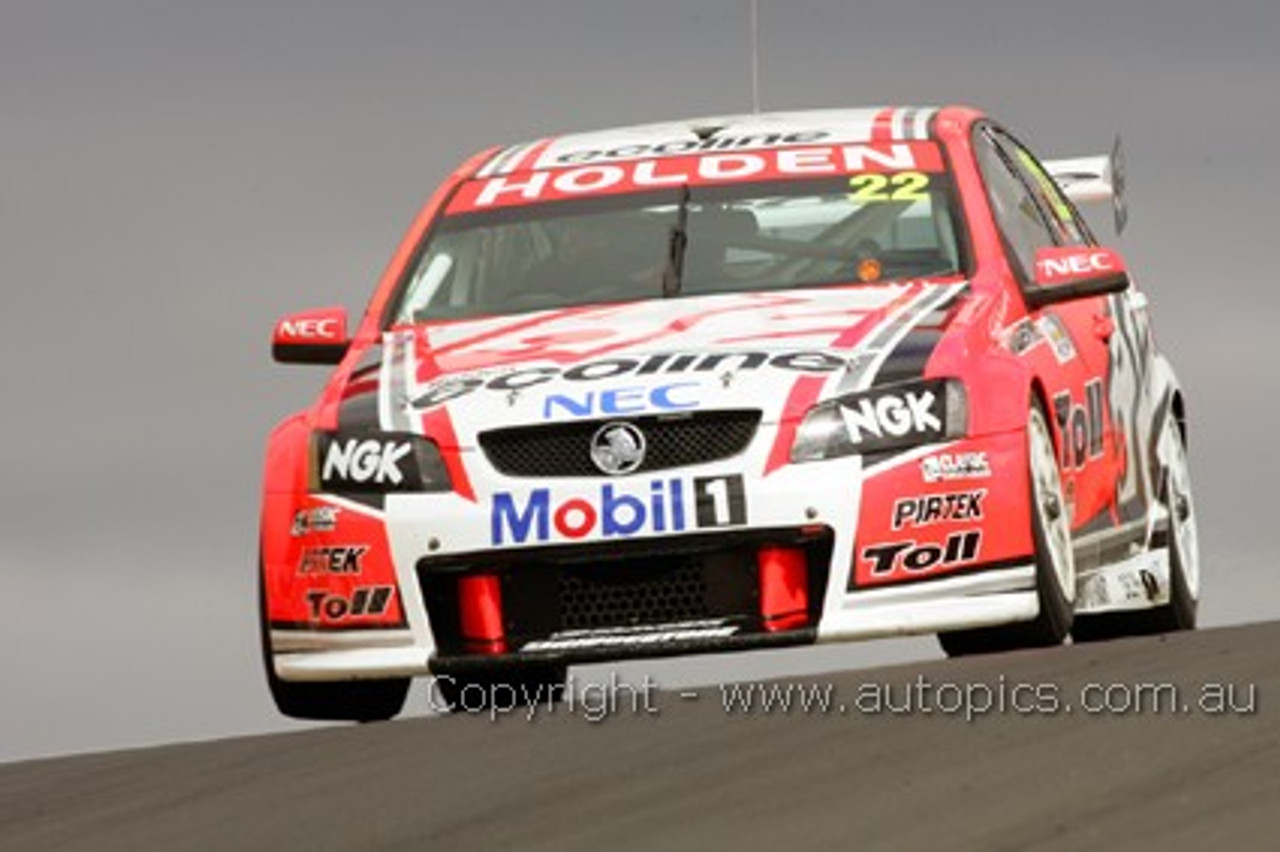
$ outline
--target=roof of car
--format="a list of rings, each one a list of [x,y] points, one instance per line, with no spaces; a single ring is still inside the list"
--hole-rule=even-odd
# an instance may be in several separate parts
[[[520,171],[636,159],[814,144],[834,144],[921,140],[930,139],[931,121],[938,108],[898,106],[837,109],[822,109],[715,116],[620,127],[551,137],[502,148],[479,168],[476,177],[487,177]]]

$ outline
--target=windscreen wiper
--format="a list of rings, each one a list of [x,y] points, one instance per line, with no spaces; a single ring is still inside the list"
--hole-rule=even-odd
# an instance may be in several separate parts
[[[676,221],[670,230],[667,263],[662,276],[662,286],[664,299],[677,296],[681,293],[685,252],[688,240],[687,225],[690,192],[688,184],[681,185]]]

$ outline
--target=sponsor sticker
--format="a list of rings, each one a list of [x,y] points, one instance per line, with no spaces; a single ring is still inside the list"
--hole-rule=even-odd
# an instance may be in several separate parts
[[[921,474],[924,481],[930,483],[959,480],[988,479],[992,474],[987,452],[983,451],[970,451],[972,452],[941,453],[923,458],[920,463]]]
[[[740,351],[724,352],[676,352],[630,357],[623,356],[586,361],[569,367],[551,364],[505,369],[498,373],[474,373],[448,376],[420,386],[410,405],[417,410],[430,409],[481,390],[506,394],[559,380],[566,383],[589,383],[615,380],[632,376],[689,376],[721,370],[748,371],[772,369],[809,374],[827,374],[845,368],[846,360],[832,353],[802,350],[785,352]],[[629,393],[585,397],[580,392],[566,390],[555,395],[555,402],[544,404],[544,418],[564,412],[578,417],[585,408],[591,414],[605,405],[627,407],[638,403],[637,396]],[[690,407],[691,391],[680,382],[653,390],[658,406]],[[644,402],[654,404],[655,397],[650,395]]]
[[[407,471],[413,468],[413,446],[409,441],[384,438],[347,438],[343,439],[329,439],[323,451],[320,475],[321,484],[326,487],[379,486],[392,488],[404,485],[410,481]]]
[[[311,620],[329,623],[339,623],[357,618],[381,616],[387,612],[394,592],[394,587],[389,585],[357,586],[349,594],[318,589],[309,590],[306,595],[309,616]]]
[[[362,573],[364,557],[370,549],[368,545],[332,545],[328,546],[305,548],[301,554],[298,573],[304,575],[329,574],[334,575],[357,575]]]
[[[602,629],[560,631],[545,639],[530,641],[521,647],[521,651],[564,651],[587,648],[648,646],[712,638],[725,638],[733,635],[739,631],[739,626],[727,623],[723,618],[628,627],[614,627]]]
[[[986,489],[904,498],[895,501],[892,513],[892,528],[896,530],[908,527],[924,527],[943,522],[968,521],[978,521],[984,518],[983,502],[988,494]]]
[[[1077,351],[1069,334],[1058,317],[1051,314],[1046,314],[1039,319],[1037,327],[1043,336],[1049,343],[1058,364],[1066,364],[1076,357]]]
[[[341,509],[331,506],[323,506],[298,510],[295,514],[290,532],[293,537],[300,537],[312,533],[322,533],[335,531],[337,524],[337,516]]]
[[[1100,380],[1095,379],[1086,383],[1084,405],[1074,402],[1071,393],[1065,391],[1055,396],[1053,402],[1054,414],[1062,441],[1062,467],[1067,470],[1080,470],[1087,462],[1103,456],[1103,386]]]
[[[895,445],[908,438],[914,442],[929,443],[942,440],[946,433],[946,401],[942,382],[934,381],[907,387],[892,387],[865,392],[855,397],[841,400],[838,405],[838,411],[846,430],[848,440],[856,451],[869,452],[884,446]]]
[[[598,390],[594,389],[572,390],[548,395],[544,398],[542,416],[546,420],[639,414],[652,412],[665,413],[693,409],[699,407],[702,389],[700,382],[674,382],[654,387],[632,386]]]
[[[910,575],[921,575],[941,566],[964,564],[976,561],[981,548],[982,534],[978,529],[950,534],[942,543],[920,543],[909,541],[882,544],[864,548],[862,552],[862,559],[871,565],[871,577],[882,578],[900,572]]]
[[[849,175],[857,173],[941,171],[943,162],[936,144],[925,142],[878,142],[837,145],[822,145],[730,152],[719,150],[680,155],[678,149],[669,146],[662,152],[675,156],[592,162],[591,152],[575,152],[577,163],[567,166],[473,180],[462,185],[450,203],[449,213],[480,210],[507,205],[696,185]],[[670,145],[701,146],[694,140],[678,140]]]
[[[683,532],[745,525],[747,521],[747,504],[742,476],[727,476],[684,478],[664,478],[638,482],[625,481],[605,483],[595,492],[555,497],[550,488],[534,488],[526,493],[498,492],[492,496],[490,505],[491,543],[497,545],[574,541],[595,535],[605,538],[623,538],[646,533]]]

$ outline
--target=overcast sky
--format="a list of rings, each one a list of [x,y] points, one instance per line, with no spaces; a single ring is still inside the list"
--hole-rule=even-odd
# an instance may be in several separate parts
[[[258,487],[263,440],[273,422],[309,401],[324,372],[270,365],[268,331],[281,312],[332,303],[360,311],[390,253],[427,193],[463,158],[479,148],[570,130],[750,109],[748,0],[688,2],[249,2],[0,0],[0,392],[5,416],[0,427],[0,602],[0,759],[283,728],[261,685],[252,605]],[[1278,611],[1269,498],[1280,467],[1270,436],[1276,424],[1280,335],[1276,335],[1276,141],[1280,127],[1280,6],[1269,0],[1032,3],[1016,2],[760,2],[761,96],[765,108],[966,101],[994,113],[1045,157],[1103,153],[1120,131],[1129,157],[1131,226],[1118,244],[1152,299],[1157,336],[1190,392],[1192,446],[1206,558],[1205,624],[1272,618]],[[656,667],[666,682],[839,666],[936,653],[931,641],[915,640]]]

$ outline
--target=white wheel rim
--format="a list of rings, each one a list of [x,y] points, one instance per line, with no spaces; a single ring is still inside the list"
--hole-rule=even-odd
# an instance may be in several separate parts
[[[1193,599],[1198,599],[1200,586],[1200,572],[1197,523],[1193,500],[1187,456],[1176,424],[1171,413],[1164,429],[1166,448],[1166,488],[1170,530],[1170,547],[1176,551],[1185,581]]]
[[[1075,599],[1075,580],[1074,557],[1071,540],[1069,512],[1065,502],[1054,446],[1044,419],[1038,409],[1033,409],[1028,424],[1028,436],[1033,508],[1039,519],[1052,567],[1062,594],[1069,603]]]

